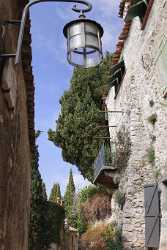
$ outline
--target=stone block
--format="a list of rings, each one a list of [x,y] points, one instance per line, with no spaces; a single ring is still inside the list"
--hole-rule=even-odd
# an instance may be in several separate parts
[[[15,105],[16,105],[17,91],[17,86],[16,73],[14,69],[14,66],[13,59],[9,59],[6,64],[3,71],[2,80],[2,86],[1,84],[2,89],[4,92],[5,99],[7,103],[9,109],[14,109]]]

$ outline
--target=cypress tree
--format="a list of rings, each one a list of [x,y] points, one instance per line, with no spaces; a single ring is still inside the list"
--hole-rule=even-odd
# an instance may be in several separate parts
[[[49,138],[56,146],[61,147],[63,159],[72,164],[77,166],[83,176],[93,182],[93,164],[99,150],[100,145],[103,143],[103,139],[97,139],[100,137],[108,136],[108,129],[99,129],[99,126],[107,125],[104,113],[100,112],[102,109],[102,99],[108,92],[109,88],[109,80],[112,56],[109,53],[101,65],[90,69],[75,69],[73,73],[69,90],[65,92],[60,101],[61,107],[61,113],[57,121],[56,131],[50,130],[48,131]]]
[[[75,185],[74,183],[72,170],[70,168],[69,180],[67,185],[65,194],[64,199],[65,212],[67,220],[68,220],[69,225],[74,226],[75,226],[75,224],[76,214],[74,214],[75,194]]]
[[[55,242],[56,243],[60,243],[60,232],[63,224],[64,218],[64,209],[58,205],[51,201],[47,201],[47,197],[45,185],[41,177],[39,170],[39,157],[38,146],[36,145],[32,163],[32,174],[31,197],[31,209],[30,214],[29,237],[29,250],[48,250],[51,243]],[[61,196],[59,186],[57,189],[57,195]],[[36,140],[40,134],[40,131],[36,131]]]
[[[59,183],[57,183],[53,185],[50,195],[49,200],[50,201],[57,203],[60,199],[61,201],[61,194],[60,187]]]
[[[29,236],[29,250],[47,250],[49,245],[48,240],[47,233],[48,235],[48,225],[47,216],[46,216],[48,208],[47,207],[47,198],[45,185],[42,180],[39,170],[39,159],[38,146],[36,146],[32,164],[32,172],[31,199],[31,208],[30,215]]]

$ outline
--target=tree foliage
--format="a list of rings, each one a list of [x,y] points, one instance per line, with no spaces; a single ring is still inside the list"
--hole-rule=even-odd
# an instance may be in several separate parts
[[[89,186],[84,187],[81,191],[80,189],[79,198],[80,202],[82,203],[86,202],[86,201],[94,196],[94,195],[104,193],[102,194],[107,194],[107,192],[105,188],[106,187],[100,186],[89,185]]]
[[[63,242],[60,242],[61,238],[60,236],[61,232],[62,229],[63,231],[63,225],[65,217],[65,215],[64,208],[60,206],[54,202],[48,201],[47,205],[48,207],[47,215],[48,217],[48,223],[49,227],[48,234],[48,240],[50,244],[53,243],[61,244]]]
[[[74,183],[72,170],[70,170],[69,179],[66,189],[65,195],[64,197],[64,201],[65,211],[66,217],[68,221],[68,224],[72,226],[75,226],[76,217],[75,204],[75,185]]]
[[[29,237],[29,250],[48,250],[52,242],[59,243],[60,241],[60,234],[64,219],[64,209],[57,204],[47,201],[47,197],[46,192],[45,185],[42,180],[39,170],[39,157],[38,146],[36,146],[34,155],[32,163],[32,174],[31,197],[31,209],[30,214]]]
[[[49,244],[47,235],[48,229],[48,223],[46,214],[47,212],[47,197],[46,192],[45,185],[42,180],[39,170],[39,162],[38,164],[39,158],[38,147],[36,146],[35,152],[32,164],[32,177],[31,196],[32,194],[31,203],[30,223],[29,234],[29,250],[43,250],[47,249]]]
[[[103,219],[110,215],[111,213],[110,195],[109,195],[104,187],[100,186],[88,185],[90,186],[85,187],[78,192],[77,196],[77,200],[76,204],[77,210],[77,214],[76,227],[81,235],[86,232],[89,226],[89,224],[99,219]]]
[[[81,200],[78,200],[77,207],[77,212],[76,223],[76,227],[80,235],[81,235],[85,232],[86,232],[88,224],[87,226],[87,224],[84,217],[81,206],[82,205],[80,201]]]
[[[60,199],[61,201],[61,192],[59,183],[57,183],[53,185],[49,199],[51,201],[57,203]]]
[[[105,220],[106,218],[111,216],[111,198],[106,194],[102,193],[98,193],[93,196],[93,197],[88,199],[86,202],[81,204],[81,211],[85,221],[85,223],[90,224],[94,223],[96,221]]]
[[[117,226],[116,224],[112,224],[100,223],[95,226],[96,225],[91,225],[86,232],[86,233],[83,234],[81,238],[81,247],[83,247],[83,249],[92,250],[123,250],[122,241],[122,234],[120,230]]]
[[[105,232],[104,231],[103,237],[106,243],[106,249],[109,250],[123,250],[122,233],[121,227],[120,229],[116,224],[110,224]]]
[[[82,175],[92,181],[93,173],[93,169],[92,165],[97,155],[99,149],[99,145],[103,142],[96,137],[101,137],[109,133],[104,129],[99,129],[98,125],[105,125],[106,123],[103,113],[99,112],[102,108],[102,98],[108,91],[108,77],[110,73],[111,61],[111,55],[107,54],[107,55],[104,61],[101,65],[94,68],[89,69],[85,70],[81,69],[75,69],[72,77],[71,84],[69,90],[65,92],[60,101],[61,107],[61,113],[59,117],[57,122],[56,131],[50,130],[48,131],[49,138],[55,145],[62,148],[63,159],[68,162],[77,166],[79,169]]]

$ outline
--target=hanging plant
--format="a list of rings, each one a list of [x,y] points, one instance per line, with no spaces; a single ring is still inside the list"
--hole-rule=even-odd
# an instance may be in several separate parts
[[[113,153],[114,154],[113,159],[114,159],[113,163],[115,167],[116,168],[120,171],[124,169],[126,169],[131,152],[131,144],[129,132],[124,128],[126,127],[122,127],[122,129],[117,133],[115,145],[115,149]]]

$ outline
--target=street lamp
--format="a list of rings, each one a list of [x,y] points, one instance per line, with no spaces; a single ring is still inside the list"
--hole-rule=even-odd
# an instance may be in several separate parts
[[[86,68],[92,67],[98,65],[101,61],[103,57],[102,51],[102,47],[101,38],[103,34],[103,30],[101,26],[102,25],[100,25],[94,21],[89,19],[86,19],[84,15],[81,15],[79,19],[71,22],[67,24],[64,28],[64,34],[67,39],[67,58],[70,64],[81,67]]]
[[[19,23],[21,24],[20,29],[18,41],[16,54],[0,54],[0,58],[6,58],[15,57],[15,62],[17,65],[20,61],[21,51],[26,21],[28,12],[31,6],[39,3],[46,2],[57,2],[78,3],[87,6],[83,9],[78,8],[76,5],[72,8],[75,12],[79,12],[80,14],[79,19],[73,21],[64,26],[64,34],[67,39],[67,58],[70,64],[74,66],[82,67],[83,68],[87,68],[95,66],[99,64],[103,58],[102,47],[101,37],[103,36],[103,29],[101,25],[92,20],[86,18],[84,13],[91,11],[92,5],[88,2],[84,0],[32,0],[25,6],[22,17],[21,21]],[[9,24],[17,24],[17,21],[8,21],[3,23],[4,25]]]

